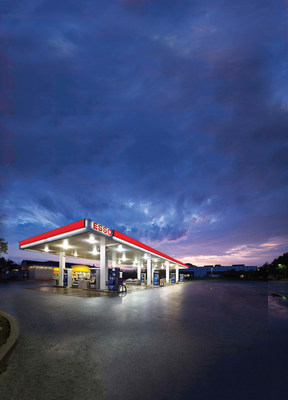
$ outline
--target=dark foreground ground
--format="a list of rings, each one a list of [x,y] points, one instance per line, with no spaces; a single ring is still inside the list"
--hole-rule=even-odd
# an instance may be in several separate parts
[[[38,285],[29,283],[13,283],[0,286],[0,308],[16,317],[20,325],[20,340],[10,359],[7,371],[0,375],[0,398],[12,400],[89,399],[122,400],[161,399],[282,400],[287,399],[287,375],[288,301],[270,293],[288,296],[288,283],[196,281],[171,287],[131,292],[125,297],[106,296],[90,298],[67,296],[50,291],[28,290]]]

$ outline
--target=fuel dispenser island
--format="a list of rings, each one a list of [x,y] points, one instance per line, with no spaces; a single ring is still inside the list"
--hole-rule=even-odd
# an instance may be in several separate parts
[[[122,272],[121,272],[119,267],[114,267],[116,268],[109,269],[108,272],[108,291],[122,292],[126,292],[127,291],[126,287],[123,283]]]
[[[179,282],[180,280],[180,282],[184,282],[184,274],[180,274]]]
[[[68,268],[64,268],[63,282],[63,286],[68,288],[72,287],[72,269]]]
[[[154,271],[153,278],[153,285],[155,286],[159,286],[160,284],[160,272],[158,271]]]

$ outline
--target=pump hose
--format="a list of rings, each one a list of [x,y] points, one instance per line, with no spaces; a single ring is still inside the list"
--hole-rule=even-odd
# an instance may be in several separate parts
[[[126,285],[122,284],[124,285],[119,285],[118,288],[118,293],[126,293],[127,292],[127,288]]]

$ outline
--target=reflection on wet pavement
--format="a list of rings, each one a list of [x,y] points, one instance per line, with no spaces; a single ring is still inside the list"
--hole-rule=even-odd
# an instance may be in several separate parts
[[[26,288],[29,290],[35,290],[43,292],[51,293],[56,294],[71,296],[86,298],[94,297],[113,296],[117,295],[117,293],[110,292],[102,292],[94,290],[87,290],[72,288],[63,288],[47,286],[44,286],[40,287]]]
[[[56,288],[43,283],[21,282],[9,285],[0,285],[0,308],[14,316],[19,321],[21,333],[19,342],[9,362],[9,367],[5,374],[0,375],[0,398],[12,400],[51,399],[71,400],[83,398],[87,400],[177,400],[209,400],[213,399],[232,400],[286,400],[287,357],[285,352],[288,334],[287,313],[288,300],[282,300],[283,296],[288,297],[288,284],[257,282],[213,281],[195,281],[168,287],[144,290],[140,287],[128,287],[128,295],[124,297],[99,292],[74,289]]]
[[[274,281],[269,283],[269,291],[268,304],[269,314],[270,318],[274,318],[279,317],[284,319],[288,319],[288,282],[282,281]]]
[[[86,298],[95,297],[114,296],[119,294],[115,292],[106,292],[102,291],[92,290],[73,288],[64,288],[48,285],[50,286],[32,287],[26,289],[31,290],[36,290],[38,291],[64,295],[71,296]],[[155,289],[164,289],[161,287],[150,287],[142,285],[132,285],[130,284],[126,286],[127,288],[127,293],[137,292],[139,291]],[[123,296],[123,294],[120,295]]]

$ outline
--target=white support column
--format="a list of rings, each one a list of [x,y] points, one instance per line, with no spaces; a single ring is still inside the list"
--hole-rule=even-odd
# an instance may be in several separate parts
[[[65,254],[66,253],[63,252],[59,253],[59,286],[63,286],[64,271],[65,265]]]
[[[141,280],[141,265],[140,261],[138,261],[137,268],[137,279],[140,280]]]
[[[106,249],[106,239],[105,237],[101,237],[100,240],[100,290],[103,290],[107,289],[108,275],[108,259]]]
[[[169,264],[170,263],[166,262],[166,283],[169,283]]]
[[[152,282],[152,286],[154,282],[154,277],[155,263],[154,266],[152,262],[151,264],[152,268],[151,278]]]
[[[148,258],[147,261],[147,285],[150,286],[151,286],[151,275],[152,263],[151,258]]]
[[[179,266],[176,266],[175,269],[176,275],[176,279],[175,280],[177,284],[179,281]]]

